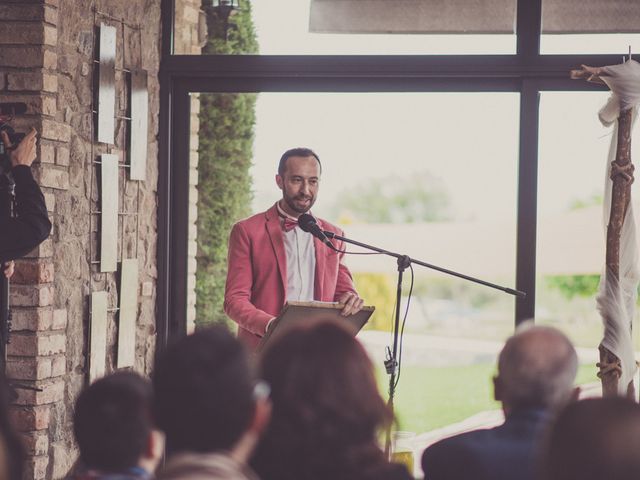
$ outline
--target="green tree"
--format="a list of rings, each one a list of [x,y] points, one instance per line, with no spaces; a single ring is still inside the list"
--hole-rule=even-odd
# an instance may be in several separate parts
[[[450,204],[448,195],[440,180],[427,172],[420,172],[407,177],[394,176],[386,178],[371,179],[366,183],[345,191],[338,195],[332,208],[333,217],[345,223],[354,222],[377,223],[410,223],[446,220],[450,218],[449,212]]]
[[[590,297],[595,296],[598,290],[600,275],[559,275],[545,277],[546,284],[551,289],[557,289],[565,298],[570,299],[577,297]]]
[[[227,318],[223,311],[224,286],[226,279],[226,261],[228,234],[233,223],[248,214],[251,197],[251,180],[248,172],[251,165],[255,118],[256,94],[241,94],[222,93],[218,94],[201,94],[200,101],[198,212],[196,294],[196,325],[201,326],[206,324],[227,322]],[[207,10],[208,40],[202,54],[232,54],[257,53],[258,47],[251,15],[251,6],[249,2],[243,2],[240,10],[231,17],[226,41],[223,22],[211,8]]]

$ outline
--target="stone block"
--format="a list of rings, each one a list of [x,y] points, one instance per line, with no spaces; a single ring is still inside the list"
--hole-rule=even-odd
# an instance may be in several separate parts
[[[11,302],[12,306],[41,307],[52,305],[53,301],[53,286],[48,284],[49,285],[14,285],[11,291]]]
[[[10,342],[7,346],[7,354],[11,356],[28,357],[32,357],[36,355],[38,350],[38,338],[35,334],[13,333],[10,338]]]
[[[21,434],[20,435],[22,442],[28,455],[43,455],[47,454],[49,446],[49,441],[48,432],[44,431],[35,431]]]
[[[197,241],[194,239],[189,239],[188,244],[188,250],[187,255],[190,256],[194,256],[197,254],[197,250],[198,246],[197,245]]]
[[[68,171],[50,167],[43,166],[38,177],[39,182],[42,187],[47,187],[62,190],[68,190],[69,186],[69,175]]]
[[[43,91],[51,93],[57,93],[57,75],[47,73],[43,70],[36,70],[34,71],[29,71],[11,72],[7,74],[7,86],[10,91]]]
[[[7,377],[11,379],[20,380],[40,380],[52,377],[52,359],[47,357],[9,357],[7,364]]]
[[[29,285],[54,282],[54,267],[53,263],[45,260],[27,260],[23,259],[16,261],[16,268],[12,281],[14,284]]]
[[[66,334],[55,332],[51,334],[38,334],[38,344],[37,355],[51,355],[66,352]]]
[[[0,51],[0,64],[4,67],[33,68],[55,68],[55,64],[57,60],[55,53],[51,52],[43,51],[42,47],[36,46],[28,46],[4,45]]]
[[[153,282],[144,282],[142,285],[142,290],[141,295],[145,297],[149,297],[152,296],[153,292]]]
[[[25,463],[23,475],[23,478],[27,478],[33,480],[42,480],[46,479],[47,475],[47,468],[49,463],[49,459],[48,455],[39,455],[37,456],[33,456],[28,458]]]
[[[50,421],[51,406],[47,405],[42,406],[28,407],[21,406],[19,407],[10,407],[10,413],[13,424],[20,432],[25,432],[48,429]]]
[[[45,29],[43,24],[39,22],[33,22],[11,21],[6,22],[2,21],[0,24],[0,44],[9,45],[41,45],[45,43]]]
[[[52,317],[53,317],[52,321],[51,330],[62,330],[66,329],[67,323],[67,309],[54,309]]]
[[[198,172],[197,168],[190,168],[189,173],[189,185],[192,186],[197,186],[198,184]]]
[[[56,150],[56,163],[61,166],[69,166],[70,160],[70,152],[68,148],[64,147],[58,147]]]
[[[40,152],[38,158],[42,164],[43,163],[51,164],[55,163],[55,147],[50,144],[41,142],[39,145]]]
[[[54,52],[49,50],[45,50],[44,53],[43,57],[43,61],[42,63],[45,69],[48,69],[53,70],[57,69],[57,54]]]
[[[27,114],[37,115],[42,114],[51,116],[56,114],[57,108],[55,98],[38,94],[26,94],[22,93],[18,94],[5,92],[0,97],[0,102],[18,102],[25,103],[27,108]],[[28,126],[33,125],[33,123],[28,125],[28,120],[24,119],[17,119],[13,122],[16,130],[28,131]]]
[[[18,405],[45,405],[61,401],[64,397],[65,381],[61,378],[51,379],[35,384],[42,390],[40,391],[23,389],[18,389],[18,397],[14,403]]]
[[[29,331],[42,331],[51,329],[55,317],[53,309],[49,307],[23,308],[16,307],[12,309],[12,332]]]
[[[69,125],[68,125],[51,120],[45,119],[42,122],[42,127],[41,136],[43,139],[47,139],[59,141],[68,143],[70,140],[70,129]]]
[[[48,239],[43,242],[37,247],[23,258],[47,258],[53,256],[53,241],[50,239]]]
[[[50,46],[57,46],[57,28],[52,26],[46,25],[46,23],[43,27],[42,40],[42,44]]]
[[[73,466],[76,460],[76,452],[70,448],[68,444],[64,442],[57,442],[52,444],[52,457],[51,459],[53,463],[52,474],[52,478],[56,479],[67,478],[69,472]]]
[[[66,371],[66,356],[60,355],[53,357],[52,361],[51,374],[52,377],[56,377],[60,376],[65,375]]]
[[[11,22],[20,21],[36,21],[45,19],[44,9],[42,5],[26,4],[8,4],[0,5],[0,17],[4,22],[13,21]]]
[[[47,209],[47,211],[51,213],[55,212],[55,195],[52,193],[43,192]]]

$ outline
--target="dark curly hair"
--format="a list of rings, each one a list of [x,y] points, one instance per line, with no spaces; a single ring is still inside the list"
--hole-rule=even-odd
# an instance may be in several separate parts
[[[376,440],[381,427],[391,424],[392,415],[378,391],[372,365],[364,349],[347,328],[333,321],[320,321],[293,328],[274,340],[261,359],[261,376],[271,385],[273,406],[272,421],[255,454],[253,466],[263,480],[361,479],[379,477],[380,471],[390,468]]]

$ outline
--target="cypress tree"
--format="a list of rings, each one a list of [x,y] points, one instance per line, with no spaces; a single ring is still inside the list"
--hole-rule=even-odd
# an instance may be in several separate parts
[[[254,134],[256,94],[240,93],[200,94],[198,215],[196,293],[196,325],[201,326],[213,323],[224,323],[229,321],[223,311],[223,301],[227,267],[226,262],[228,235],[231,227],[235,221],[249,214],[251,197],[251,180],[249,174],[252,158],[252,149]],[[225,40],[224,22],[213,9],[207,7],[208,40],[202,54],[238,54],[257,53],[258,47],[251,15],[251,4],[246,1],[241,3],[241,9],[230,18],[228,31]]]

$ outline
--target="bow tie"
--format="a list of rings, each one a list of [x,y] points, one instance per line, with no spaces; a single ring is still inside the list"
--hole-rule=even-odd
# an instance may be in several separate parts
[[[298,221],[288,217],[284,217],[284,228],[285,232],[288,232],[292,230],[296,227],[298,226]]]

